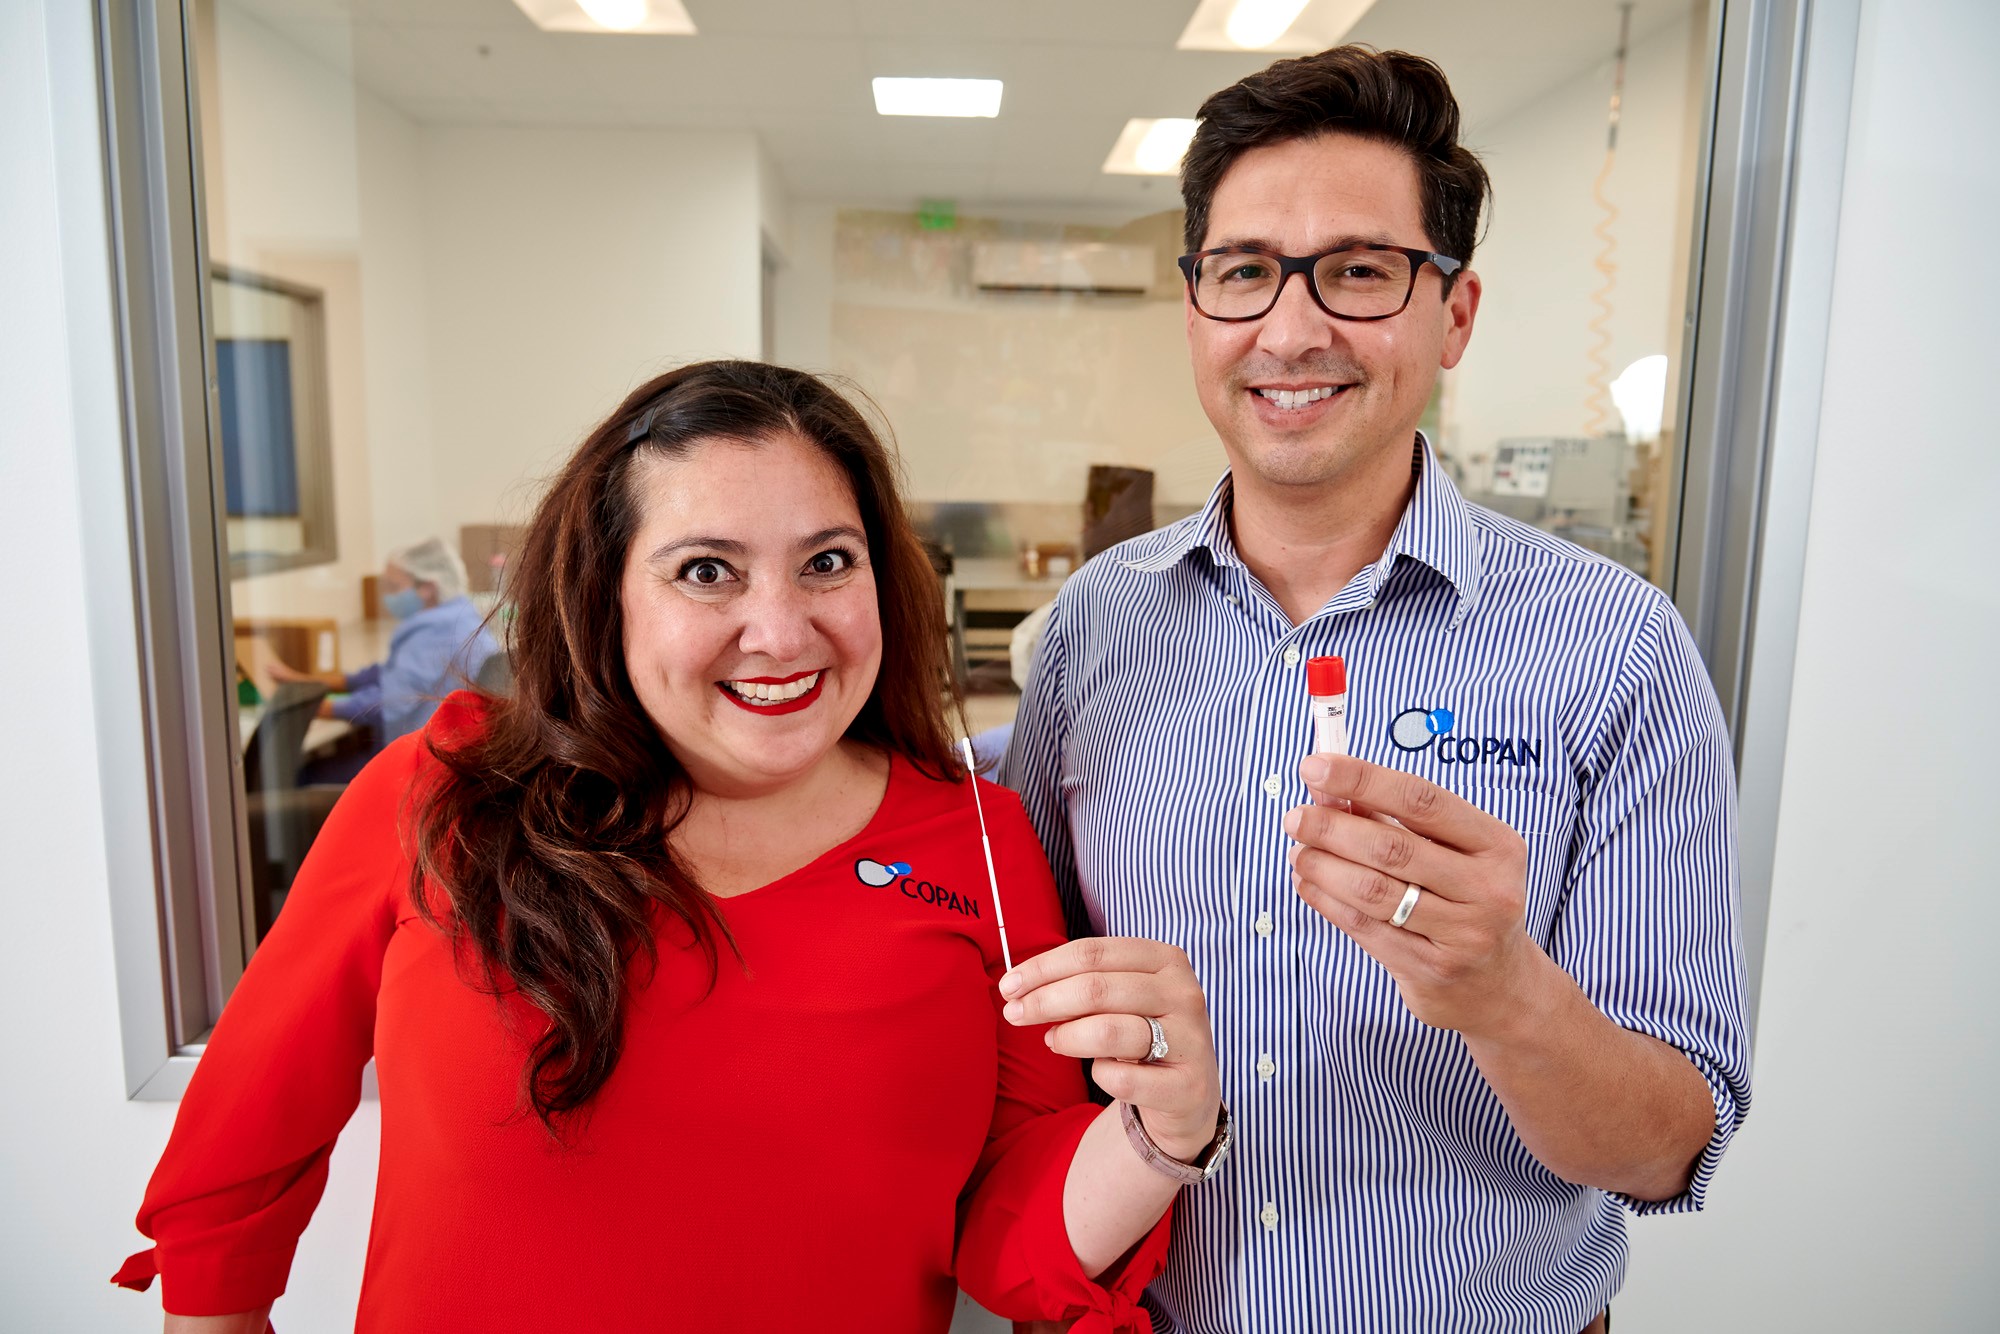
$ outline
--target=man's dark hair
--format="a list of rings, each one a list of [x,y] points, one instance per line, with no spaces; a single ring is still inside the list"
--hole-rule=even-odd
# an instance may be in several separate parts
[[[1410,154],[1419,172],[1422,221],[1436,250],[1470,264],[1480,217],[1490,194],[1490,180],[1478,157],[1458,143],[1460,112],[1443,71],[1429,59],[1399,51],[1381,52],[1364,45],[1342,45],[1314,55],[1280,61],[1210,96],[1199,109],[1200,124],[1181,165],[1186,247],[1191,252],[1203,248],[1214,191],[1235,159],[1255,148],[1338,131],[1397,145]]]

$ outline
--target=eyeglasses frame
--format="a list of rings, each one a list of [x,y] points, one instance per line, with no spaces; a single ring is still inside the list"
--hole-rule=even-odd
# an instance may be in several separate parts
[[[1288,256],[1262,247],[1245,245],[1212,248],[1180,256],[1176,261],[1183,274],[1192,306],[1202,317],[1221,322],[1248,322],[1263,318],[1274,309],[1293,273],[1302,274],[1311,299],[1329,317],[1348,321],[1369,322],[1392,318],[1406,310],[1414,293],[1414,285],[1425,263],[1438,269],[1447,289],[1464,266],[1463,261],[1436,252],[1383,244],[1348,244],[1306,256]],[[1411,261],[1410,280],[1403,302],[1393,311],[1371,316],[1345,315],[1333,310],[1323,298],[1313,275],[1318,263],[1329,256],[1356,251],[1400,253]],[[1278,262],[1281,271],[1269,305],[1254,315],[1216,316],[1202,308],[1195,290],[1197,268],[1202,259],[1225,254],[1254,254]]]

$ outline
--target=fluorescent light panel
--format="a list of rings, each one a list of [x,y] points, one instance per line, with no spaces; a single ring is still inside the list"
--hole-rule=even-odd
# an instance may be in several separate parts
[[[698,31],[681,0],[513,0],[517,7],[538,27],[546,31],[602,34],[693,35]]]
[[[1234,51],[1255,50],[1279,54],[1314,53],[1342,43],[1355,24],[1372,8],[1375,0],[1273,0],[1201,0],[1176,44],[1178,49]]]
[[[1128,121],[1102,168],[1103,173],[1148,176],[1173,176],[1178,175],[1180,162],[1196,129],[1197,120],[1178,118],[1135,118]]]
[[[978,118],[996,118],[1001,105],[1003,81],[986,79],[876,77],[872,81],[876,110],[883,115]]]

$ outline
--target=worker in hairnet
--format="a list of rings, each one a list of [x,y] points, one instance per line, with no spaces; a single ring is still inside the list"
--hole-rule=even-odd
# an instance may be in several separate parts
[[[308,673],[274,662],[268,668],[274,681],[320,682],[343,694],[330,696],[321,705],[321,715],[372,726],[377,749],[398,737],[422,728],[445,695],[470,683],[488,657],[502,650],[484,625],[483,615],[466,594],[466,570],[457,552],[435,536],[396,551],[387,558],[380,581],[380,606],[398,622],[385,660],[348,673]]]

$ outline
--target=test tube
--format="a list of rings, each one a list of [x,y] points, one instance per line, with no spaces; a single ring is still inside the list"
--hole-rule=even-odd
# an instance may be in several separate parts
[[[1346,714],[1347,683],[1344,659],[1339,656],[1317,656],[1307,661],[1307,680],[1314,731],[1314,753],[1345,755],[1350,754]],[[1332,804],[1340,810],[1351,810],[1351,804],[1344,799],[1336,799]]]

